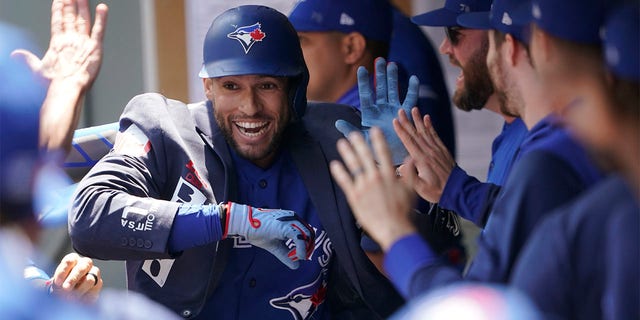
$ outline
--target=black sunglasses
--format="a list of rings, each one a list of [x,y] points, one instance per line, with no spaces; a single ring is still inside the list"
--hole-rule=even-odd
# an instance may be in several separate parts
[[[456,45],[458,44],[461,34],[460,30],[462,30],[465,28],[458,26],[446,26],[448,27],[444,27],[446,36],[451,44],[455,46]]]

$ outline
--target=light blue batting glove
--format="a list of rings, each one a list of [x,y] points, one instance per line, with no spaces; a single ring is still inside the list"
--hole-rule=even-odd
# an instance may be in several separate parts
[[[223,228],[224,232],[223,239],[228,237],[239,236],[245,237],[247,241],[253,245],[268,251],[291,269],[298,269],[300,260],[309,260],[315,247],[315,233],[312,227],[304,221],[293,211],[276,209],[264,209],[228,202],[224,211],[226,215]],[[296,246],[290,250],[285,243],[290,238]]]
[[[398,66],[393,62],[387,64],[384,58],[379,58],[375,60],[376,90],[376,100],[374,104],[372,99],[373,95],[369,81],[369,75],[365,67],[360,66],[357,72],[362,121],[361,119],[362,130],[343,120],[337,120],[335,124],[336,128],[346,137],[351,132],[355,130],[361,131],[367,141],[371,146],[368,132],[371,127],[375,126],[381,129],[389,146],[391,152],[394,165],[400,165],[408,154],[406,149],[397,135],[393,127],[392,120],[397,116],[398,110],[403,109],[406,115],[411,119],[411,108],[417,105],[419,85],[419,79],[415,76],[410,76],[407,94],[403,103],[400,104],[398,84]]]

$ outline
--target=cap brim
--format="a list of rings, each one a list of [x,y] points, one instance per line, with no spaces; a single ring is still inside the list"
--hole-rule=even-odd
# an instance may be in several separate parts
[[[476,12],[461,14],[457,17],[457,22],[460,26],[471,29],[480,29],[482,30],[493,29],[490,18],[490,12]]]
[[[442,8],[431,11],[412,17],[411,19],[415,24],[425,26],[458,26],[457,20],[458,14],[449,10],[445,8]]]

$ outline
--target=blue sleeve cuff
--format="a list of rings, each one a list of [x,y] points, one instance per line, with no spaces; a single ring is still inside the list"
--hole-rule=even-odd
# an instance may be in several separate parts
[[[410,291],[412,279],[417,271],[439,260],[437,255],[422,238],[419,234],[414,233],[400,239],[393,244],[385,255],[384,262],[384,268],[392,282],[403,296],[406,298],[410,297]]]
[[[469,176],[463,169],[456,165],[451,172],[443,190],[439,203],[439,206],[446,209],[455,211],[456,202],[456,198],[460,191],[464,189],[464,185]]]
[[[196,205],[182,204],[179,208],[174,220],[168,242],[168,248],[170,253],[174,253],[198,246],[221,240],[223,234],[217,205]]]

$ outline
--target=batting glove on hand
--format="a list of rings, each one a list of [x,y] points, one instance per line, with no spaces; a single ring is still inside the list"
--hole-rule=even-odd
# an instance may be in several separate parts
[[[223,239],[232,236],[244,236],[249,243],[266,250],[275,256],[284,264],[291,269],[296,269],[300,266],[298,260],[309,260],[315,247],[315,233],[312,227],[305,222],[292,211],[276,209],[264,209],[228,202],[225,207],[226,214]],[[287,239],[291,239],[296,246],[290,250],[285,243]]]
[[[394,165],[400,165],[408,154],[406,149],[394,130],[392,121],[397,115],[399,110],[404,110],[406,115],[411,119],[411,108],[417,105],[419,85],[419,79],[415,76],[411,76],[406,97],[403,103],[400,103],[399,97],[398,80],[398,66],[393,62],[386,64],[385,58],[378,58],[375,62],[376,88],[376,100],[374,105],[372,98],[373,94],[369,82],[369,75],[367,71],[363,66],[359,67],[357,74],[362,120],[361,122],[362,130],[343,120],[337,120],[335,124],[336,128],[346,137],[351,132],[355,130],[361,131],[370,146],[369,128],[374,126],[378,127],[382,130],[389,147],[392,154],[392,160]]]

